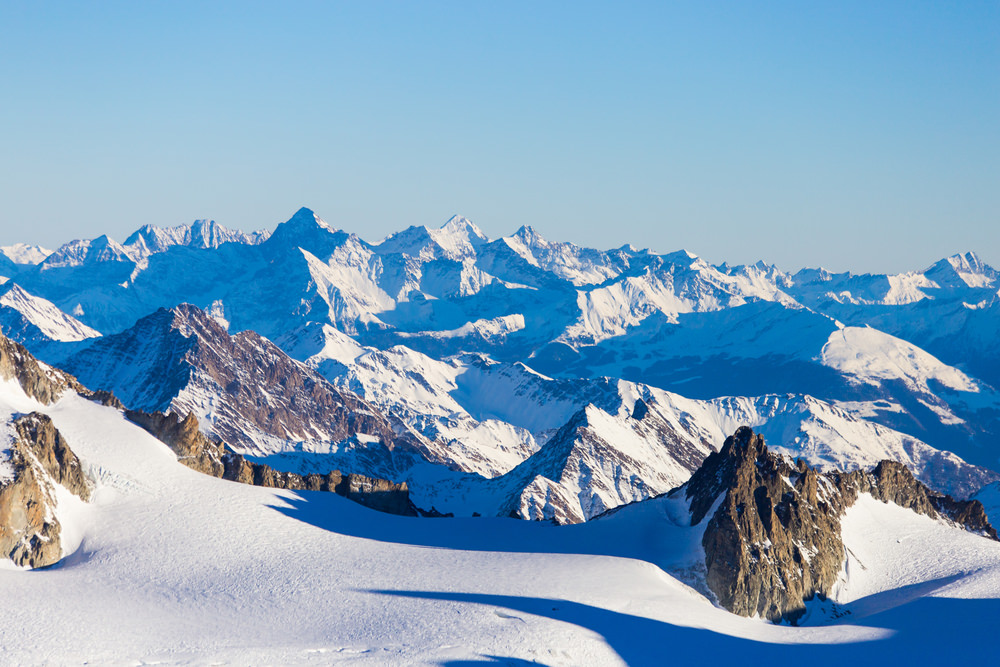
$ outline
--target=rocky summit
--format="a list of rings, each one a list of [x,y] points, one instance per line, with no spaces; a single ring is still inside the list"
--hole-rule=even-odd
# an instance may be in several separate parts
[[[704,523],[705,582],[721,606],[736,614],[795,622],[805,610],[805,601],[828,595],[846,560],[841,531],[841,518],[861,493],[951,523],[994,540],[998,538],[979,501],[959,501],[933,491],[918,481],[906,467],[894,461],[882,461],[870,471],[820,473],[800,460],[795,463],[768,450],[761,436],[743,426],[727,439],[719,452],[711,454],[687,482],[669,495],[682,494],[689,502],[692,526]]]
[[[84,474],[79,460],[48,416],[38,413],[32,413],[18,418],[12,424],[15,435],[8,451],[0,453],[11,472],[9,479],[0,479],[0,555],[10,558],[16,565],[35,568],[53,564],[62,557],[61,534],[62,527],[55,515],[56,497],[55,485],[59,484],[84,500],[89,499],[93,486]]]

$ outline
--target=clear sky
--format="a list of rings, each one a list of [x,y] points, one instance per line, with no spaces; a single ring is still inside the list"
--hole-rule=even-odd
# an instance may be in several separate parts
[[[120,240],[141,224],[175,225],[206,217],[242,229],[272,227],[306,205],[334,224],[372,241],[412,224],[439,225],[455,212],[471,218],[491,236],[506,235],[526,223],[548,238],[608,249],[627,242],[662,252],[685,248],[713,262],[745,263],[763,259],[790,270],[805,266],[878,272],[920,269],[943,256],[970,249],[1000,267],[1000,2],[471,2],[31,2],[0,0],[0,245],[22,240],[50,246],[106,233]]]

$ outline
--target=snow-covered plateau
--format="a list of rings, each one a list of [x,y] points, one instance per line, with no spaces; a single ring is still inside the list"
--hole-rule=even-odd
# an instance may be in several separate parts
[[[993,656],[992,627],[1000,616],[1000,546],[982,521],[1000,519],[1000,274],[971,252],[946,258],[925,269],[897,275],[836,274],[817,268],[788,273],[770,265],[714,266],[688,251],[661,254],[628,246],[606,251],[546,240],[529,226],[496,240],[459,215],[437,228],[414,226],[371,244],[303,208],[272,231],[245,233],[205,220],[166,229],[143,225],[122,244],[108,237],[71,241],[53,251],[17,244],[0,250],[0,544],[16,545],[0,557],[0,664],[433,664],[658,665],[681,661],[834,664],[985,662]],[[735,512],[769,531],[802,530],[779,503],[833,505],[830,479],[899,470],[883,480],[909,508],[877,500],[868,481],[832,520],[839,533],[809,538],[843,547],[841,570],[825,594],[805,599],[805,613],[777,623],[727,612],[710,561],[731,546],[745,568],[778,556],[770,539],[749,543],[743,523],[705,538],[707,527],[678,489],[742,426],[750,426],[787,467],[785,500],[767,499],[761,474],[737,477],[753,501]],[[347,499],[354,490],[312,491],[301,480],[334,472],[403,490],[413,516],[384,514]],[[192,429],[159,439],[125,415],[173,413]],[[800,565],[770,583],[777,590],[803,574],[817,551],[796,541],[787,555]],[[66,482],[77,466],[87,482]],[[27,569],[55,552],[54,564]],[[212,459],[220,472],[194,469]]]
[[[278,491],[217,480],[183,467],[166,447],[111,409],[69,394],[51,406],[40,405],[9,381],[2,386],[3,413],[44,410],[72,444],[97,484],[93,501],[85,504],[70,496],[60,498],[58,516],[71,529],[64,537],[65,558],[56,566],[36,573],[3,566],[0,635],[5,664],[439,664],[656,665],[665,660],[793,660],[819,664],[872,664],[890,659],[947,664],[960,655],[963,660],[988,660],[995,648],[985,640],[1000,608],[1000,544],[871,499],[861,499],[845,518],[845,541],[850,555],[832,603],[810,613],[814,621],[834,610],[835,621],[795,628],[736,616],[716,607],[696,585],[699,530],[672,522],[669,501],[636,505],[600,521],[563,527],[511,519],[426,519],[379,514],[330,493]]]

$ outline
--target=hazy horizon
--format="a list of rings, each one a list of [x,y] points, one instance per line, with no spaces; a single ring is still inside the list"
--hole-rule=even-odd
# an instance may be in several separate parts
[[[454,213],[465,215],[496,239],[527,223],[547,238],[605,250],[629,243],[664,253],[684,248],[715,264],[773,263],[785,270],[822,266],[834,271],[890,273],[920,270],[943,257],[972,250],[993,266],[1000,265],[1000,123],[1000,5],[989,3],[842,3],[810,7],[784,2],[746,4],[603,3],[305,3],[293,4],[108,3],[92,6],[63,3],[0,6],[0,71],[6,94],[0,119],[8,129],[0,151],[0,246],[22,241],[52,247],[73,239],[108,235],[120,241],[143,224],[170,227],[207,217],[238,230],[271,229],[302,205],[370,242],[411,225],[438,226]]]
[[[821,265],[811,265],[785,266],[760,258],[751,262],[733,262],[724,258],[716,259],[690,248],[657,248],[633,242],[629,242],[616,246],[595,248],[601,250],[613,250],[627,244],[641,250],[649,250],[654,253],[662,255],[680,251],[688,251],[714,265],[727,263],[731,265],[748,264],[764,261],[788,273],[793,273],[802,269],[815,269],[822,268],[837,273],[851,270]],[[929,259],[923,266],[907,268],[899,271],[850,271],[857,274],[870,273],[895,273],[918,272],[928,268],[934,263],[957,254],[974,253],[987,264],[997,268],[1000,264],[992,262],[974,248],[967,248]],[[247,232],[266,231],[271,232],[288,218],[280,220],[269,226],[251,227],[226,224],[213,218],[199,218],[187,223],[183,223],[152,226],[163,228],[191,225],[200,220],[212,220],[229,229]],[[457,213],[434,223],[415,223],[411,226],[422,226],[432,229],[441,227],[453,217],[460,216],[467,219],[478,227],[492,240],[512,236],[520,229],[521,225],[498,234],[490,233],[474,220]],[[387,236],[367,237],[362,233],[327,218],[319,211],[312,211],[336,229],[355,234],[370,244],[375,245],[384,240]],[[149,223],[144,223],[118,236],[111,234],[98,234],[86,240],[92,240],[104,235],[119,243],[124,243],[127,237]],[[543,229],[533,225],[528,225],[538,234],[546,240],[552,242],[566,242],[582,245],[569,238],[555,238],[545,234]],[[80,239],[74,238],[49,246],[42,244],[28,244],[42,246],[53,251],[65,243]],[[411,225],[394,230],[391,234],[403,231]],[[23,241],[0,244],[9,246]]]

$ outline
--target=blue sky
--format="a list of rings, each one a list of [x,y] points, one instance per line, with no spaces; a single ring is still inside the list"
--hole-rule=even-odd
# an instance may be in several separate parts
[[[545,237],[608,249],[627,242],[663,252],[686,248],[715,263],[767,260],[787,269],[821,265],[835,270],[892,271],[920,269],[942,256],[971,249],[996,266],[1000,257],[1000,2],[555,3],[515,2],[193,3],[173,2],[29,3],[0,1],[0,244],[25,241],[51,245],[106,233],[120,240],[141,224],[175,225],[206,217],[243,229],[272,227],[305,204],[332,223],[373,240],[412,224],[441,225],[453,212],[468,216],[494,237],[530,223]]]

